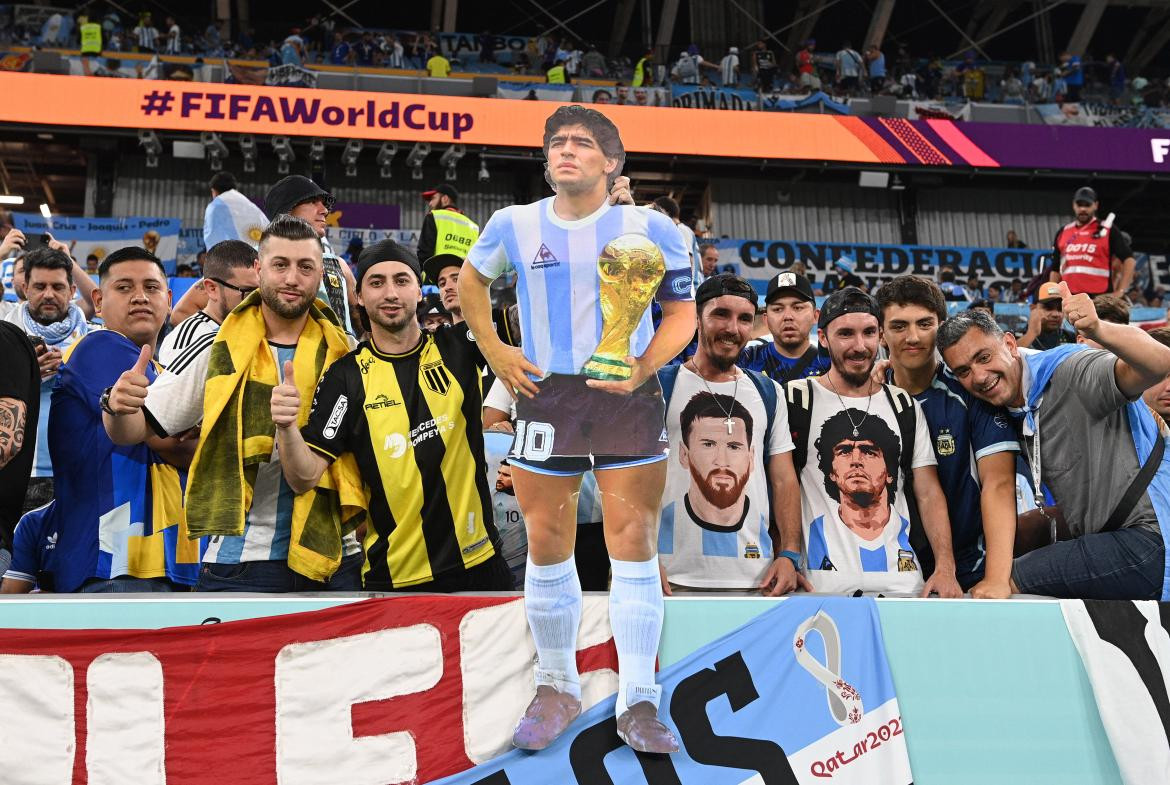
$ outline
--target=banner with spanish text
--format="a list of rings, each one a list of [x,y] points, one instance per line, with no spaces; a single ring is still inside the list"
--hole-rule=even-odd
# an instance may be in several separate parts
[[[394,785],[432,781],[490,760],[509,749],[512,727],[531,697],[534,650],[520,599],[509,597],[422,596],[364,601],[326,610],[243,621],[156,630],[5,630],[0,640],[0,769],[5,785],[83,785],[87,783],[133,783],[137,785],[212,785],[220,782],[253,785]],[[585,598],[577,661],[583,676],[583,702],[590,706],[616,690],[616,659],[608,622],[607,597]]]
[[[730,110],[760,110],[760,96],[755,90],[740,88],[700,86],[696,85],[672,85],[671,90],[671,102],[673,107]]]
[[[181,221],[175,218],[146,217],[96,218],[53,216],[50,220],[36,213],[12,213],[13,225],[31,238],[46,232],[70,247],[70,254],[84,266],[87,255],[94,254],[101,260],[110,252],[129,246],[143,247],[159,258],[169,274],[174,274],[178,256]]]

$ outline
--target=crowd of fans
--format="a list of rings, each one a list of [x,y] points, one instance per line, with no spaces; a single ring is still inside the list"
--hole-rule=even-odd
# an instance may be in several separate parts
[[[339,256],[324,237],[332,196],[307,177],[290,175],[268,189],[264,215],[220,172],[210,184],[200,282],[172,306],[161,262],[147,248],[123,248],[100,259],[96,287],[66,246],[50,238],[39,246],[11,227],[0,242],[0,258],[16,257],[15,302],[2,304],[0,334],[7,371],[0,383],[0,552],[3,592],[406,590],[507,590],[522,585],[528,549],[523,517],[512,491],[513,438],[531,450],[540,437],[515,425],[515,391],[496,379],[465,324],[459,280],[482,232],[448,182],[422,193],[429,209],[415,250],[387,240]],[[660,372],[671,460],[658,537],[664,590],[816,591],[846,593],[1157,598],[1163,589],[1162,476],[1156,470],[1170,412],[1170,332],[1127,326],[1134,260],[1122,232],[1097,218],[1097,195],[1085,187],[1073,196],[1074,219],[1054,237],[1054,265],[1031,282],[985,288],[975,279],[897,277],[870,294],[848,273],[815,285],[799,266],[775,274],[763,296],[735,274],[718,272],[718,248],[696,239],[669,197],[635,208],[627,179],[613,181],[608,210],[655,210],[675,224],[694,289],[698,313],[693,342]],[[578,500],[576,558],[585,588],[604,589],[609,578],[597,483],[588,472]],[[493,292],[493,343],[521,346],[526,317],[515,304],[515,278],[505,274]],[[986,311],[995,302],[1031,302],[1031,319],[1019,336],[1003,330]],[[259,221],[268,225],[255,247],[246,228]],[[532,264],[560,264],[543,244]],[[948,319],[948,299],[970,304]]]
[[[1111,52],[1102,57],[1063,52],[1055,63],[987,61],[971,50],[958,60],[946,60],[933,54],[911,53],[904,43],[888,43],[889,55],[876,45],[857,48],[847,39],[822,47],[814,38],[805,41],[785,69],[772,40],[730,46],[706,59],[693,43],[668,63],[656,63],[653,51],[632,57],[606,58],[595,44],[548,32],[528,38],[522,50],[509,47],[509,38],[489,31],[459,37],[457,45],[444,47],[442,32],[359,29],[338,22],[334,15],[315,15],[273,38],[248,25],[233,35],[224,22],[181,24],[174,17],[142,12],[133,17],[112,6],[102,13],[94,8],[38,26],[13,25],[0,31],[0,44],[78,46],[83,53],[134,52],[267,61],[271,66],[346,66],[416,70],[438,78],[456,71],[515,73],[560,84],[582,78],[613,80],[632,87],[675,84],[746,88],[764,93],[804,94],[821,89],[837,98],[886,95],[925,101],[966,101],[1020,104],[1074,103],[1083,100],[1119,107],[1163,108],[1170,99],[1170,83],[1129,74],[1123,61]]]

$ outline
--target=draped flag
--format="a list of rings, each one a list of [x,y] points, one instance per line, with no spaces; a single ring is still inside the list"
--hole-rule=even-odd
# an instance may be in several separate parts
[[[770,785],[823,782],[863,785],[908,785],[912,780],[901,717],[885,653],[875,601],[857,598],[799,597],[785,601],[658,674],[663,690],[660,715],[678,734],[683,750],[670,756],[637,754],[616,737],[613,695],[583,714],[553,745],[537,753],[512,751],[483,765],[441,781],[441,785],[534,785],[547,783],[593,785],[640,782],[683,785]]]

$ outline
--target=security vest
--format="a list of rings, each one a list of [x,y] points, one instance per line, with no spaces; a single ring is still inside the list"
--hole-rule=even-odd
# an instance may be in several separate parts
[[[557,65],[547,71],[547,82],[550,84],[566,84],[566,73],[563,65]]]
[[[80,50],[81,54],[99,54],[102,50],[102,29],[100,24],[93,22],[88,22],[80,26]]]
[[[433,255],[448,254],[453,254],[461,258],[465,258],[480,234],[479,225],[463,214],[453,210],[445,209],[437,209],[432,211],[436,226],[436,237]]]
[[[1095,295],[1110,291],[1112,287],[1111,274],[1112,256],[1108,230],[1100,237],[1096,236],[1101,228],[1099,220],[1095,218],[1081,227],[1074,221],[1066,225],[1057,236],[1055,244],[1059,255],[1061,277],[1073,294],[1084,293]]]

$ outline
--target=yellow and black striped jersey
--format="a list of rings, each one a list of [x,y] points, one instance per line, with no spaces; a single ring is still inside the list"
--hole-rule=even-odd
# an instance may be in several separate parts
[[[415,349],[403,354],[383,354],[368,340],[328,368],[317,389],[303,437],[311,449],[331,461],[345,452],[353,452],[370,493],[370,525],[365,538],[366,564],[362,575],[366,589],[383,590],[418,585],[474,567],[493,556],[499,541],[487,482],[481,422],[480,368],[484,361],[464,324],[424,334]]]

